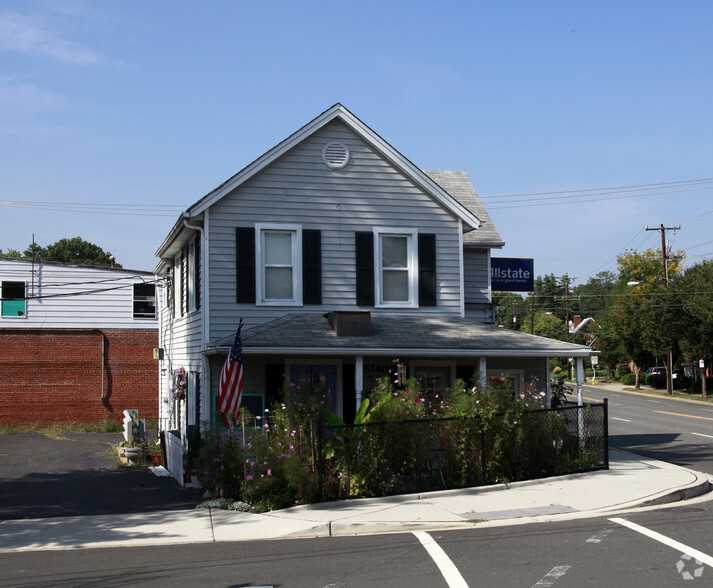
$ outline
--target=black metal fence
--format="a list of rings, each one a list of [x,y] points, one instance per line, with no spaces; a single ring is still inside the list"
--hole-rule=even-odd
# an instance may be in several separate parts
[[[454,418],[352,425],[321,425],[317,434],[319,494],[325,500],[365,496],[380,496],[467,487],[545,477],[608,468],[607,399],[602,404],[570,405],[552,409],[529,411],[514,417],[503,414],[486,415],[475,418]]]

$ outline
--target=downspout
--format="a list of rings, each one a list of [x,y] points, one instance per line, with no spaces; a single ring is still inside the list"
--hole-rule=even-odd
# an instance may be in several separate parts
[[[106,365],[105,342],[105,338],[104,333],[100,330],[101,342],[101,400],[102,404],[106,404],[105,391],[105,369]]]
[[[183,223],[185,228],[196,231],[200,234],[201,244],[201,257],[200,261],[203,278],[200,285],[201,317],[201,333],[202,349],[205,350],[207,343],[208,326],[206,322],[206,308],[208,304],[206,293],[206,286],[208,279],[208,270],[206,261],[207,255],[208,244],[203,227],[189,224],[190,213],[183,211]]]
[[[201,376],[200,396],[203,397],[208,393],[208,402],[205,403],[207,407],[210,401],[210,380],[209,363],[205,353],[209,338],[208,312],[209,300],[207,294],[208,290],[207,286],[209,281],[208,254],[209,244],[204,227],[189,224],[190,213],[186,211],[183,214],[183,223],[185,228],[199,232],[201,243],[201,247],[200,266],[202,277],[200,285],[201,321]],[[196,400],[200,409],[204,408],[203,398],[197,398]],[[204,224],[208,223],[208,211],[206,210],[204,214]],[[199,410],[201,417],[206,411]],[[200,428],[201,422],[196,423]]]
[[[459,272],[460,280],[459,278],[460,301],[460,314],[461,318],[465,318],[465,296],[464,269],[464,250],[463,227],[462,219],[459,219],[458,224],[459,250]]]

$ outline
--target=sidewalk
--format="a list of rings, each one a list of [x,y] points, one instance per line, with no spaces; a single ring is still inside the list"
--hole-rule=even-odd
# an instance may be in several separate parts
[[[708,475],[619,450],[610,450],[610,470],[470,489],[373,499],[365,499],[308,505],[262,514],[202,509],[94,516],[15,520],[0,521],[0,552],[7,551],[148,545],[328,536],[461,528],[524,523],[557,519],[606,515],[632,508],[692,498],[710,491]]]

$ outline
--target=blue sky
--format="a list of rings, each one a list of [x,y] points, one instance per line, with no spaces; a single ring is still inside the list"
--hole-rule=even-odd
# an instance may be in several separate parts
[[[643,227],[682,225],[680,232],[666,232],[673,248],[686,250],[689,264],[713,256],[713,4],[710,0],[434,2],[209,1],[205,2],[118,0],[3,0],[0,11],[0,249],[24,249],[33,239],[45,246],[63,237],[80,236],[114,253],[125,268],[151,270],[157,262],[152,255],[182,210],[337,101],[343,104],[420,168],[467,171],[507,245],[495,256],[535,258],[535,273],[577,276],[579,283],[600,271],[616,268],[616,255],[627,249],[659,248],[661,233]]]

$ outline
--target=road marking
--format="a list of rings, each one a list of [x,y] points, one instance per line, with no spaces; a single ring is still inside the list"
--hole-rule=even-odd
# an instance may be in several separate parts
[[[622,525],[683,553],[691,556],[710,567],[713,567],[713,557],[654,531],[624,519],[618,518],[610,518],[609,520],[615,523]]]
[[[532,588],[538,587],[542,587],[551,586],[565,574],[572,566],[566,565],[561,565],[555,567],[551,570],[540,580]]]
[[[601,400],[589,397],[587,397],[583,396],[583,400],[586,400],[592,402],[598,403],[602,402]],[[574,398],[578,398],[577,394],[567,394],[565,395],[570,396]]]
[[[662,411],[653,411],[661,414],[665,414],[669,415],[686,417],[713,421],[713,418],[709,417],[705,417],[694,415],[689,415],[685,414],[677,413]]]
[[[447,583],[449,587],[459,588],[457,587],[468,588],[468,585],[456,567],[444,551],[428,533],[421,531],[413,531],[413,535],[417,537],[421,543],[438,567]]]
[[[694,432],[691,432],[692,435],[700,436],[709,438],[713,439],[713,436],[711,435],[702,434]]]
[[[631,420],[621,418],[613,417],[612,416],[612,420],[615,420],[627,422],[631,422]]]
[[[608,528],[599,531],[594,535],[588,539],[587,539],[586,543],[601,543],[602,540],[607,537],[609,533],[611,533],[613,529]]]
[[[656,400],[647,399],[648,402],[655,403],[660,403],[660,401]]]

